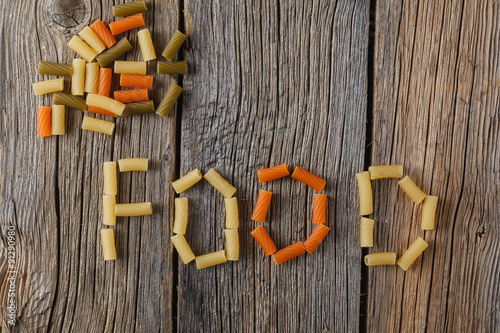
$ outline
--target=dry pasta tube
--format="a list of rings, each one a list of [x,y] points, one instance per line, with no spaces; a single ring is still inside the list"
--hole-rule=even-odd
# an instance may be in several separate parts
[[[113,113],[119,116],[121,116],[125,108],[125,104],[108,97],[102,95],[89,93],[86,99],[86,104],[92,106],[98,107],[104,109]]]
[[[364,261],[366,266],[370,266],[391,265],[395,265],[396,263],[396,253],[392,252],[383,252],[379,253],[375,253],[369,254],[364,257]]]
[[[41,81],[42,82],[33,83],[33,87],[35,92],[35,95],[41,95],[54,92],[61,91],[64,89],[64,81],[61,77],[60,79],[56,79]]]
[[[101,235],[101,240],[103,252],[103,256],[104,260],[115,260],[117,259],[115,243],[114,232],[112,229],[101,229],[100,233]]]
[[[64,135],[65,133],[65,106],[63,105],[52,105],[52,135]]]
[[[375,220],[363,217],[361,218],[360,227],[360,243],[361,247],[373,247],[373,237],[374,221]]]
[[[74,96],[70,94],[62,92],[55,92],[54,95],[53,103],[56,104],[63,105],[79,110],[83,112],[86,110],[86,104],[85,99],[81,98],[83,97]]]
[[[117,204],[116,204],[115,208],[115,212],[116,216],[140,216],[151,215],[152,213],[152,204],[149,202],[144,202],[142,203]]]
[[[222,251],[219,251],[196,257],[196,263],[197,269],[201,269],[205,268],[224,263],[227,261],[226,255],[224,250],[220,250]]]
[[[98,87],[98,83],[99,71],[100,69],[99,64],[94,62],[95,63],[87,63],[86,65],[85,78],[85,92],[93,93],[97,93]]]
[[[130,74],[145,75],[147,71],[147,63],[144,61],[115,61],[114,66],[114,72],[118,74]]]
[[[131,45],[126,37],[125,37],[112,46],[107,50],[98,55],[96,59],[101,67],[105,67],[119,57],[132,49],[132,45]]]
[[[156,55],[153,44],[151,36],[149,29],[144,29],[139,31],[137,35],[141,51],[143,58],[144,61],[149,61],[155,59],[156,59]]]
[[[128,16],[146,11],[147,10],[147,6],[146,5],[145,0],[140,0],[136,1],[133,1],[122,4],[116,5],[113,6],[113,16],[116,17],[123,17]]]
[[[368,215],[373,213],[373,201],[372,190],[369,172],[365,171],[366,172],[357,173],[356,176],[357,181],[359,190],[359,199],[360,211],[361,215]]]
[[[399,259],[397,263],[402,269],[406,271],[413,263],[423,252],[428,246],[428,243],[424,241],[420,236],[403,254]]]
[[[127,103],[123,113],[122,112],[122,117],[151,113],[155,112],[154,104],[152,100],[148,100],[150,101],[131,103]]]
[[[146,158],[130,158],[126,159],[119,159],[118,162],[120,172],[135,171],[148,171],[148,159]]]
[[[239,228],[239,219],[237,198],[232,197],[234,198],[224,199],[225,205],[225,213],[226,217],[225,222],[225,227],[229,229]]]
[[[185,234],[187,226],[188,218],[188,199],[184,197],[178,197],[180,198],[175,198],[174,203],[175,208],[174,223],[173,232],[177,234]]]
[[[105,44],[102,41],[93,30],[89,27],[85,27],[79,34],[82,39],[98,54],[105,50],[106,48]]]
[[[116,162],[104,162],[103,165],[103,175],[104,191],[104,195],[113,195],[113,196],[117,194],[117,173]]]
[[[55,63],[43,61],[40,61],[38,67],[38,73],[44,75],[65,76],[72,76],[72,65]]]
[[[159,74],[180,75],[186,75],[188,70],[187,63],[186,61],[169,62],[163,61],[158,61],[157,66],[157,73]]]
[[[371,180],[389,178],[401,178],[403,174],[403,169],[402,165],[381,165],[379,166],[370,166],[369,169]]]
[[[69,47],[83,58],[88,62],[92,62],[96,57],[98,53],[87,44],[81,40],[78,36],[73,36],[73,37],[67,45]]]
[[[85,91],[85,76],[86,64],[84,60],[80,59],[73,59],[73,74],[71,78],[71,94],[77,96],[83,96]]]
[[[86,116],[85,115],[82,124],[82,129],[101,133],[109,135],[112,135],[114,130],[115,125],[114,123]]]
[[[227,199],[231,198],[234,193],[236,192],[236,188],[229,183],[219,174],[212,168],[204,175],[204,178],[217,190]]]
[[[171,238],[172,243],[176,249],[184,264],[186,264],[190,262],[196,258],[185,238],[183,234],[179,234],[172,237]]]
[[[423,203],[422,210],[422,216],[421,229],[424,230],[434,230],[435,228],[435,217],[437,206],[438,201],[438,197],[436,196],[426,196]]]
[[[174,189],[177,194],[181,193],[189,188],[195,184],[200,180],[202,179],[202,175],[198,169],[195,169],[185,175],[179,179],[173,182],[172,185]]]
[[[424,199],[426,195],[409,177],[410,176],[406,176],[398,182],[400,186],[409,197],[417,204],[418,204]]]
[[[174,83],[172,83],[169,88],[169,89],[156,110],[156,113],[166,118],[169,114],[183,90],[184,89]]]
[[[224,233],[226,242],[226,246],[227,260],[234,261],[240,260],[239,259],[239,246],[238,229],[225,229]]]
[[[114,195],[104,195],[103,198],[103,224],[108,225],[115,225],[116,223],[115,207],[116,203],[116,196]]]
[[[170,40],[166,47],[162,53],[162,55],[170,61],[172,61],[183,43],[187,37],[186,35],[177,30],[176,30],[173,37]]]

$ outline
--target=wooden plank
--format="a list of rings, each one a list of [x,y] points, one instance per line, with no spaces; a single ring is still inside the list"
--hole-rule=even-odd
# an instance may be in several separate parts
[[[377,1],[374,73],[374,119],[373,164],[403,163],[406,173],[426,192],[439,196],[436,230],[423,232],[420,228],[421,209],[399,190],[395,180],[375,181],[375,218],[377,222],[374,252],[391,250],[401,254],[419,235],[429,242],[429,248],[406,273],[396,266],[370,269],[368,304],[368,331],[379,332],[395,331],[408,332],[496,332],[500,324],[499,235],[498,227],[500,211],[498,204],[500,186],[498,175],[500,170],[499,149],[499,48],[498,44],[500,9],[498,1],[453,1],[417,2]]]
[[[195,168],[205,172],[213,167],[238,189],[240,216],[241,260],[197,271],[194,263],[179,265],[178,329],[182,332],[206,330],[215,331],[357,331],[359,322],[360,252],[358,241],[355,173],[363,167],[365,138],[368,23],[368,5],[364,2],[343,1],[300,4],[293,1],[275,1],[226,3],[189,1],[185,2],[185,23],[190,39],[185,57],[191,67],[191,72],[183,81],[185,90],[182,112],[181,175]],[[305,255],[277,267],[270,257],[265,257],[249,234],[258,224],[248,219],[260,188],[275,192],[269,222],[264,224],[279,248],[306,238],[314,226],[310,223],[313,191],[290,178],[262,185],[257,184],[256,169],[283,163],[308,169],[327,179],[326,193],[339,200],[329,201],[329,224],[332,230],[321,247],[312,255]],[[189,229],[186,237],[196,255],[224,249],[224,199],[204,181],[181,195],[188,197],[190,206]]]

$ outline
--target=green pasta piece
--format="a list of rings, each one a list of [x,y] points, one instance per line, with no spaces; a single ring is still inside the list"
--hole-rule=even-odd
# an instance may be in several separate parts
[[[126,37],[123,37],[122,39],[110,48],[98,55],[96,59],[101,67],[105,67],[106,66],[115,60],[119,57],[127,52],[132,49],[132,45],[131,45]]]
[[[150,100],[148,101],[132,103],[128,103],[126,104],[124,112],[123,111],[122,116],[129,116],[145,114],[149,113],[153,113],[155,110],[153,101]]]
[[[186,75],[187,73],[187,62],[185,61],[172,62],[158,61],[157,70],[158,74],[182,75]]]
[[[146,11],[148,9],[144,0],[139,0],[141,1],[134,1],[123,4],[115,5],[113,7],[113,16],[116,17],[123,17],[128,16]]]
[[[66,76],[70,76],[71,77],[73,72],[72,67],[72,65],[62,64],[43,61],[40,61],[38,67],[38,73],[44,75]]]
[[[173,37],[170,40],[163,52],[162,55],[163,56],[170,61],[172,61],[183,43],[187,37],[186,35],[177,30],[176,30]]]
[[[72,108],[79,110],[83,112],[86,110],[86,101],[82,97],[76,96],[67,93],[59,92],[55,92],[54,95],[53,104],[60,105],[65,105]]]
[[[183,89],[181,87],[174,83],[172,83],[167,93],[161,102],[156,111],[156,113],[166,118],[169,114],[172,108],[176,102],[178,98],[182,92]]]

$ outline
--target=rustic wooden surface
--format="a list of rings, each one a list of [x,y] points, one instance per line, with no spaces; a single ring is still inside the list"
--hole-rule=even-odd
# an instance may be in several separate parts
[[[499,112],[500,108],[499,5],[498,1],[371,2],[346,0],[297,3],[293,1],[148,1],[151,9],[145,16],[147,26],[151,28],[158,55],[175,29],[185,30],[190,36],[179,56],[189,62],[190,74],[177,80],[185,89],[177,109],[167,120],[154,115],[116,119],[116,132],[112,137],[80,130],[82,113],[69,110],[66,136],[41,139],[36,136],[36,106],[51,104],[51,96],[36,97],[31,94],[31,83],[45,78],[35,72],[39,59],[69,63],[74,56],[65,45],[70,37],[98,18],[111,22],[112,0],[43,0],[11,4],[4,0],[0,2],[0,81],[2,85],[0,103],[0,294],[3,330],[17,332],[37,331],[116,332],[141,331],[312,332],[463,331],[492,332],[500,329],[499,208],[500,189]],[[170,243],[173,195],[169,182],[196,167],[205,172],[213,167],[236,186],[240,213],[241,260],[199,271],[192,264],[183,265]],[[430,242],[430,247],[407,273],[396,267],[362,268],[358,234],[357,191],[354,174],[371,164],[403,163],[406,171],[425,191],[439,196],[437,231],[420,231],[420,210],[399,190],[394,179],[374,182],[376,231],[373,252],[391,250],[401,253],[418,235]],[[307,237],[313,228],[310,221],[313,190],[289,178],[262,185],[257,182],[256,169],[284,162],[311,170],[328,180],[330,234],[313,255],[305,255],[278,267],[263,253],[248,233],[258,225],[249,219],[259,188],[275,192],[266,228],[280,248]],[[149,157],[152,162],[149,172],[120,174],[118,202],[152,201],[155,213],[149,217],[119,218],[115,227],[119,260],[103,263],[99,234],[101,228],[102,162],[127,157]],[[188,240],[196,255],[223,249],[224,199],[204,181],[182,194],[190,199]],[[10,224],[16,228],[17,325],[7,328],[4,308],[7,296],[6,229]],[[152,98],[158,103],[173,78],[157,76]],[[141,60],[137,46],[125,59]],[[136,45],[136,30],[125,34]]]

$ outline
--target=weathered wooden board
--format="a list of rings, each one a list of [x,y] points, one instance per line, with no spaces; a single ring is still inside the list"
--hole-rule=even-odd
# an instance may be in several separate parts
[[[406,273],[397,267],[369,269],[368,331],[379,332],[401,331],[406,332],[497,332],[500,324],[499,224],[500,172],[499,130],[500,96],[500,51],[498,41],[500,30],[500,7],[498,1],[472,1],[399,2],[377,1],[374,70],[374,95],[373,164],[403,163],[406,172],[425,192],[439,196],[436,231],[420,231],[421,208],[413,204],[396,185],[396,179],[375,182],[376,232],[374,252],[392,250],[401,254],[419,235],[429,242],[429,248]]]

